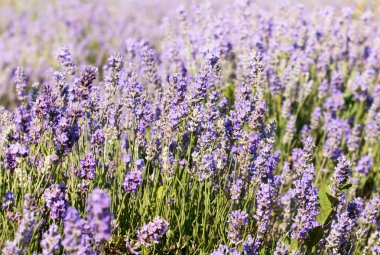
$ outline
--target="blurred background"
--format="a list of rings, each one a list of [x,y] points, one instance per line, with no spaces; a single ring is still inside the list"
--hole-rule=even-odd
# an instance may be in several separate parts
[[[197,11],[196,6],[206,1],[200,0],[94,0],[0,0],[0,103],[10,108],[14,107],[14,72],[18,66],[23,67],[26,75],[30,82],[42,82],[50,76],[57,64],[54,57],[54,52],[59,46],[66,45],[79,65],[86,63],[101,66],[108,56],[116,52],[124,52],[126,41],[132,38],[144,38],[153,45],[159,45],[164,35],[162,26],[165,16],[176,22],[177,9],[181,6],[185,7],[188,13]],[[294,0],[285,2],[290,5],[300,3],[305,5],[306,10],[321,10],[329,5],[334,6],[338,11],[344,7],[350,7],[354,13],[360,14],[369,9],[376,17],[380,11],[380,0]],[[253,1],[255,8],[269,9],[284,5],[284,1],[278,0],[259,0]],[[213,10],[221,9],[223,14],[223,8],[240,0],[210,0]]]

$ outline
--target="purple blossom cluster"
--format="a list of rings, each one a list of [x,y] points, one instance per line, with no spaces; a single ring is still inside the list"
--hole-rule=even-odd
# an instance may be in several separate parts
[[[157,216],[157,217],[153,219],[154,220],[146,224],[137,230],[137,236],[138,240],[141,245],[151,246],[151,245],[159,243],[159,240],[165,235],[169,228],[169,223],[165,220]]]
[[[306,239],[308,233],[313,229],[320,225],[317,221],[317,216],[319,213],[318,189],[314,186],[313,182],[314,176],[314,167],[312,163],[312,157],[314,146],[312,137],[308,137],[304,142],[304,146],[303,150],[298,151],[300,155],[295,159],[298,165],[298,169],[300,177],[293,182],[294,186],[294,190],[298,205],[297,206],[297,213],[294,219],[292,226],[292,238],[300,240]]]
[[[227,225],[228,223],[228,231],[227,229],[228,239],[233,243],[237,243],[242,240],[242,236],[244,229],[244,228],[248,223],[248,215],[246,212],[242,211],[232,211],[228,216]]]
[[[18,254],[23,248],[27,248],[32,240],[34,231],[39,228],[41,222],[38,218],[39,214],[34,199],[35,199],[31,194],[26,194],[24,201],[22,217],[17,227],[17,230],[14,236],[13,241],[7,241],[5,246],[2,251],[6,254],[9,252],[9,254]]]
[[[64,230],[63,228],[64,237],[62,240],[62,245],[65,251],[70,254],[85,254],[87,249],[86,245],[86,241],[82,232],[83,224],[78,211],[74,208],[70,206],[67,211],[64,223]]]
[[[351,173],[351,162],[347,160],[346,156],[342,156],[338,158],[338,163],[335,168],[332,183],[332,194],[336,196],[340,193],[339,192],[347,182],[349,178],[349,174]]]
[[[113,218],[113,215],[110,209],[111,198],[106,192],[100,189],[94,189],[90,195],[87,201],[86,210],[89,214],[89,225],[91,233],[93,233],[93,237],[96,244],[99,245],[107,241],[111,238],[111,233],[112,229],[111,222]]]
[[[75,171],[76,176],[77,176],[83,179],[91,180],[95,178],[95,174],[96,166],[97,165],[96,160],[91,152],[90,152],[85,155],[80,160],[79,168]]]
[[[346,209],[340,212],[338,212],[337,219],[332,222],[331,230],[329,234],[326,239],[327,243],[327,247],[331,248],[335,254],[341,253],[349,249],[349,245],[350,235],[359,217],[362,207],[362,201],[359,197],[353,201],[349,202]]]
[[[67,198],[68,200],[68,198],[65,185],[63,183],[56,185],[52,184],[51,187],[50,187],[46,189],[43,195],[43,199],[45,200],[46,206],[46,207],[50,209],[50,217],[52,220],[56,220],[63,219],[65,216],[66,211],[68,204]]]
[[[122,188],[124,192],[129,193],[136,193],[140,186],[141,186],[143,179],[142,170],[144,166],[144,160],[140,159],[139,159],[135,161],[135,166],[131,171],[127,172],[127,173],[122,184]]]
[[[15,204],[14,193],[12,192],[8,192],[4,195],[2,203],[2,209],[5,211],[11,211],[13,208]]]
[[[268,10],[249,0],[203,2],[177,9],[160,1],[150,1],[151,7],[137,1],[115,1],[114,5],[100,1],[57,1],[42,4],[0,4],[0,15],[5,20],[0,26],[0,89],[15,91],[1,97],[0,118],[0,176],[1,218],[0,248],[4,254],[242,254],[344,254],[379,253],[380,116],[380,31],[375,8],[320,8],[316,10],[297,4],[273,4]],[[139,15],[134,11],[132,2],[139,2]]]
[[[219,247],[211,253],[209,254],[212,255],[236,255],[240,254],[237,250],[233,248],[229,248],[228,246],[224,245],[219,245]]]
[[[58,226],[54,224],[52,224],[47,231],[43,233],[41,242],[40,243],[42,251],[42,254],[45,255],[54,254],[54,252],[60,249],[60,244],[61,236],[58,232]]]
[[[142,182],[142,172],[140,171],[131,171],[127,173],[127,174],[122,185],[123,190],[127,193],[136,193],[139,187],[141,186]]]

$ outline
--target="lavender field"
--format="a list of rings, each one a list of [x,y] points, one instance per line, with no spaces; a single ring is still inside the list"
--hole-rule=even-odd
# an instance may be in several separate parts
[[[18,1],[2,0],[0,6],[0,250],[3,255],[167,254],[190,255],[223,255],[380,254],[380,10],[374,2],[346,3],[338,0],[335,6],[302,5],[297,2],[269,4],[247,0],[227,1],[153,1],[93,0]]]

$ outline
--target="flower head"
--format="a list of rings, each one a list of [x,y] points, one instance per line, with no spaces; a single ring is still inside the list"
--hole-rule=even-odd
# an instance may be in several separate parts
[[[238,243],[242,238],[243,231],[248,222],[248,215],[246,212],[242,211],[233,211],[228,215],[228,219],[227,221],[228,225],[228,229],[227,231],[229,240],[233,243]]]
[[[86,210],[89,214],[89,221],[90,219],[89,225],[92,231],[94,238],[96,244],[99,245],[107,241],[111,238],[111,233],[112,229],[111,222],[113,218],[113,214],[111,213],[110,208],[111,199],[109,195],[104,191],[98,188],[94,189],[87,199]]]
[[[140,243],[140,244],[148,246],[159,243],[159,240],[165,235],[169,228],[169,225],[167,221],[157,216],[153,221],[141,227],[137,232],[137,236]]]

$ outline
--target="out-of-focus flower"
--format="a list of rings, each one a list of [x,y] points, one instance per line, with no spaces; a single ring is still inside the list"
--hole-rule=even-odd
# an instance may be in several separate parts
[[[89,214],[89,225],[93,234],[95,243],[99,245],[107,241],[111,238],[111,234],[112,230],[111,222],[113,218],[113,215],[110,210],[111,199],[109,195],[104,191],[98,188],[94,189],[87,199],[86,210]]]
[[[65,217],[66,209],[68,205],[67,198],[68,200],[68,198],[65,185],[63,183],[56,185],[54,184],[50,186],[50,187],[46,189],[43,195],[43,199],[44,199],[47,207],[50,208],[50,218],[53,220],[62,219]]]
[[[64,251],[70,254],[85,254],[86,248],[83,244],[82,235],[82,223],[79,212],[73,207],[69,207],[67,210],[64,222],[64,227],[63,231],[64,235],[64,239],[62,241],[62,246],[64,247]]]
[[[67,47],[65,46],[63,46],[57,50],[56,53],[56,59],[57,59],[59,64],[63,67],[68,74],[73,75],[77,70],[77,68],[75,62],[74,62],[70,53]]]
[[[95,172],[96,164],[97,164],[96,160],[91,152],[88,152],[80,161],[80,167],[75,170],[75,174],[81,178],[89,180],[91,180],[94,178],[96,173]]]
[[[158,244],[161,238],[165,235],[169,228],[169,223],[165,220],[157,216],[154,220],[141,227],[137,232],[137,236],[139,243],[143,245],[150,246],[154,244]]]
[[[219,247],[211,253],[209,254],[212,255],[238,255],[240,254],[237,250],[233,248],[229,248],[228,246],[224,245],[219,245]]]
[[[43,233],[41,242],[40,243],[42,249],[42,253],[43,255],[47,255],[54,254],[55,251],[59,250],[60,246],[61,235],[58,232],[58,226],[54,224],[53,223],[45,233]]]
[[[242,237],[243,231],[248,222],[248,215],[246,212],[242,211],[232,211],[228,216],[227,222],[228,224],[228,229],[227,231],[229,240],[233,243],[237,243],[241,241]]]
[[[4,195],[2,205],[2,209],[5,211],[12,211],[13,208],[15,204],[14,195],[14,193],[12,192],[8,192]]]
[[[123,190],[127,193],[136,193],[139,187],[141,186],[142,182],[142,172],[138,170],[131,170],[133,171],[129,171],[126,175],[124,181],[122,185]]]
[[[360,174],[367,175],[372,167],[373,165],[373,159],[368,155],[364,155],[359,161],[355,168],[354,167],[355,172]]]

